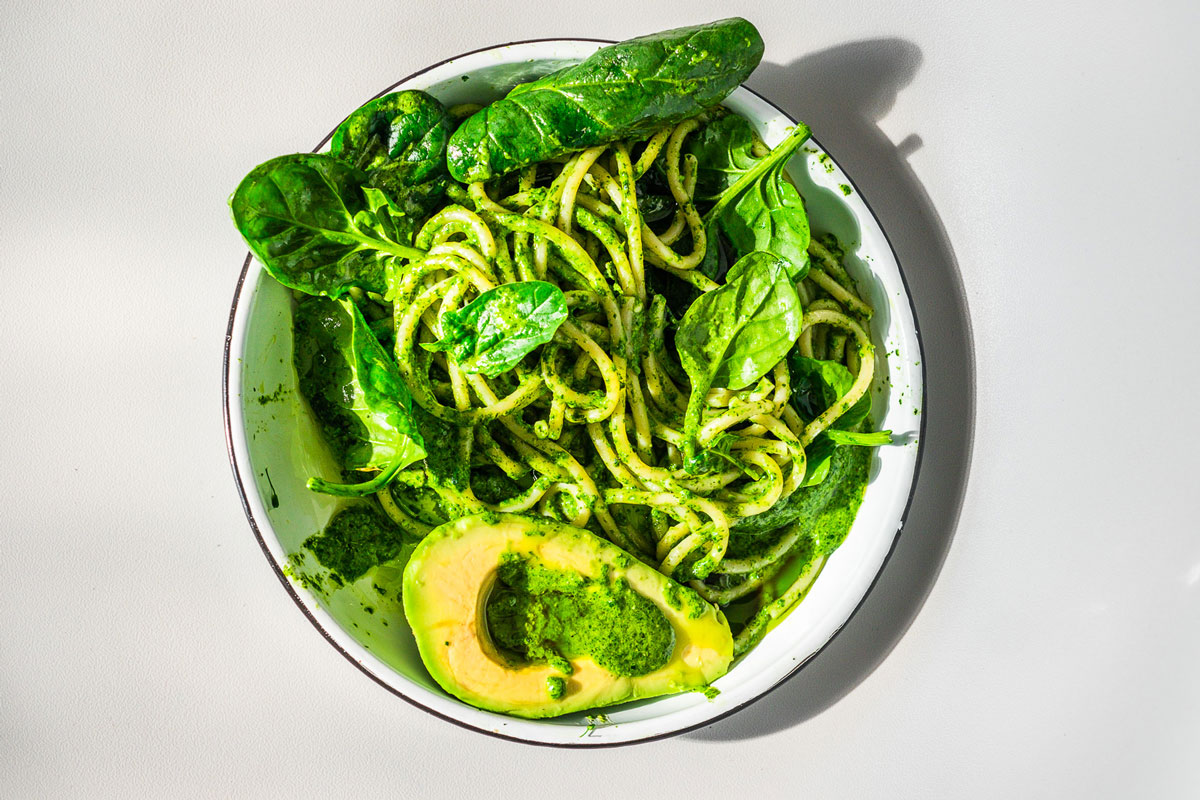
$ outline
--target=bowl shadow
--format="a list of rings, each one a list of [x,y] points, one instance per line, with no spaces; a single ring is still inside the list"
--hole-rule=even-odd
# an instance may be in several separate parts
[[[913,80],[923,59],[918,46],[894,37],[845,43],[801,58],[787,65],[762,63],[748,85],[811,126],[820,142],[854,180],[889,237],[910,288],[922,336],[925,364],[924,430],[920,472],[904,528],[879,579],[853,617],[818,656],[770,693],[770,702],[758,702],[688,737],[713,741],[750,739],[791,728],[822,713],[858,686],[881,664],[911,625],[929,595],[953,540],[967,483],[973,442],[975,367],[969,314],[956,258],[935,208],[906,159],[922,145],[916,133],[894,145],[876,124],[891,108],[899,91]]]

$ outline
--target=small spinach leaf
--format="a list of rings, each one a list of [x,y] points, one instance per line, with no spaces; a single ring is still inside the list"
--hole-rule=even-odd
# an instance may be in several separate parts
[[[714,201],[760,160],[753,155],[754,137],[753,130],[746,119],[736,114],[729,114],[712,121],[688,139],[687,149],[697,160],[697,180],[694,200],[701,202]]]
[[[444,106],[429,94],[419,91],[403,91],[385,95],[367,103],[350,115],[336,130],[331,141],[331,154],[366,172],[368,185],[386,191],[405,213],[417,220],[436,209],[444,196],[447,176],[445,151],[452,129],[451,122]]]
[[[740,258],[754,251],[766,251],[787,259],[790,265],[789,274],[793,280],[801,280],[807,273],[809,266],[808,246],[811,236],[803,201],[795,187],[787,180],[784,172],[787,162],[809,136],[809,130],[804,124],[799,126],[764,158],[757,159],[739,174],[728,160],[715,162],[710,159],[707,167],[710,183],[714,185],[728,184],[705,217],[706,222],[718,224],[730,243],[736,257]],[[736,163],[739,169],[746,165],[742,159]],[[739,148],[738,153],[749,152]]]
[[[815,419],[849,391],[854,381],[853,374],[842,364],[832,361],[808,358],[801,355],[798,350],[793,350],[788,359],[792,388],[791,397],[794,409],[805,423]],[[871,407],[871,397],[869,391],[834,422],[831,427],[847,430],[857,425],[869,416]]]
[[[516,87],[503,99],[493,103],[466,119],[451,137],[446,155],[453,178],[464,183],[483,180],[559,155],[627,137],[650,132],[691,117],[720,102],[751,74],[763,55],[763,40],[753,25],[744,19],[733,18],[702,25],[670,30],[603,47],[582,62]]]
[[[802,307],[794,286],[787,276],[787,261],[768,253],[753,253],[738,261],[729,271],[726,284],[699,297],[688,310],[679,326],[675,340],[681,363],[692,384],[685,420],[685,448],[687,460],[695,470],[703,466],[696,461],[695,438],[699,428],[701,412],[709,389],[716,387],[742,389],[762,377],[787,355],[801,332]]]
[[[426,349],[434,351],[451,351],[461,367],[467,372],[478,373],[493,377],[513,368],[526,355],[540,345],[549,341],[567,316],[566,300],[561,288],[544,281],[529,281],[501,285],[484,293],[463,308],[446,314],[442,317],[443,337],[439,342],[422,344]]]
[[[854,380],[849,370],[841,364],[833,361],[807,358],[794,349],[788,359],[792,388],[791,401],[798,415],[806,423],[816,418],[850,390]],[[813,440],[806,448],[806,474],[803,486],[813,486],[823,481],[828,473],[833,449],[843,446],[878,446],[891,444],[891,431],[868,432],[850,431],[869,417],[871,408],[871,396],[868,392]]]
[[[382,469],[382,473],[365,483],[340,485],[314,478],[309,480],[309,489],[344,496],[366,495],[380,489],[402,468],[426,456],[425,445],[413,421],[411,397],[398,372],[356,306],[349,300],[311,297],[297,305],[294,321],[294,357],[299,387],[312,408],[327,441],[347,472]]]
[[[710,388],[742,389],[762,377],[786,356],[799,335],[802,308],[793,284],[787,277],[787,266],[782,259],[767,253],[751,253],[730,268],[725,285],[699,297],[685,313],[676,336],[676,344],[683,365],[696,387],[703,385],[705,395]]]
[[[827,476],[830,470],[831,458],[836,445],[822,433],[815,438],[805,449],[806,465],[805,477],[800,487],[812,486],[822,482]]]
[[[234,220],[249,247],[271,275],[284,285],[307,293],[337,297],[353,286],[381,293],[386,291],[385,268],[395,258],[414,259],[424,256],[424,252],[409,246],[394,215],[400,213],[380,198],[363,193],[364,173],[326,154],[296,154],[275,158],[255,168],[243,180],[229,200]]]

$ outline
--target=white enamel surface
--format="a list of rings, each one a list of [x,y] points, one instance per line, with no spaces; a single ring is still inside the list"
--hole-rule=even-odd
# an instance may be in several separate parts
[[[865,499],[847,542],[832,556],[802,604],[715,685],[721,693],[712,701],[694,692],[605,709],[602,723],[578,714],[534,723],[474,709],[444,694],[426,675],[398,607],[371,592],[369,578],[324,600],[294,581],[291,588],[317,623],[341,649],[370,674],[413,702],[478,729],[530,741],[582,746],[642,740],[694,727],[746,704],[771,688],[817,652],[849,618],[879,573],[896,537],[915,475],[923,394],[920,347],[906,290],[887,239],[856,190],[844,190],[852,181],[812,142],[802,159],[792,161],[791,170],[807,200],[814,230],[835,232],[842,241],[861,243],[848,265],[877,311],[871,329],[880,351],[877,363],[876,425],[893,431],[904,445],[878,449]],[[321,528],[338,503],[307,492],[303,481],[315,471],[333,477],[320,448],[304,445],[316,439],[303,405],[295,399],[291,362],[288,294],[253,262],[237,300],[231,352],[243,366],[230,372],[230,416],[234,452],[249,507],[273,559],[281,570],[305,538]],[[396,88],[425,88],[448,105],[475,100],[511,84],[584,57],[600,45],[590,42],[558,41],[511,45],[464,56],[435,67]],[[740,88],[727,104],[755,122],[769,145],[783,138],[793,123],[768,102]],[[281,402],[259,403],[259,396],[284,388]],[[268,508],[272,491],[279,499],[278,508]],[[364,602],[376,610],[371,615],[360,612]]]

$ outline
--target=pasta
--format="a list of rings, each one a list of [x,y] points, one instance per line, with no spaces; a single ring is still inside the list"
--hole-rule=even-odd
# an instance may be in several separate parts
[[[821,415],[805,424],[791,410],[788,368],[782,362],[750,388],[709,390],[699,421],[699,445],[721,442],[725,467],[714,474],[691,475],[681,461],[687,389],[679,380],[681,371],[661,345],[667,305],[647,279],[647,269],[662,269],[704,292],[718,285],[696,270],[706,251],[705,229],[695,205],[695,159],[682,155],[685,139],[704,123],[691,118],[640,141],[626,140],[585,150],[546,171],[532,167],[505,181],[469,184],[468,193],[475,210],[455,203],[429,218],[414,240],[430,254],[413,269],[394,276],[388,299],[394,314],[397,364],[419,405],[457,428],[456,441],[430,443],[436,447],[454,447],[474,469],[502,473],[521,487],[511,498],[481,500],[472,486],[404,481],[378,494],[383,508],[397,525],[420,537],[438,520],[422,520],[411,492],[435,491],[442,502],[460,509],[536,513],[593,529],[669,576],[691,575],[690,585],[711,602],[724,603],[753,594],[775,575],[796,539],[794,531],[753,559],[726,559],[731,526],[743,518],[761,513],[796,491],[805,478],[806,445],[870,390],[875,350],[862,323],[872,312],[835,256],[820,241],[811,241],[808,253],[825,268],[811,268],[800,289],[809,298],[799,344],[804,356],[843,362],[855,376],[850,390]],[[465,373],[451,359],[431,357],[421,346],[442,338],[441,319],[495,285],[531,279],[552,281],[567,293],[570,317],[533,363],[494,378]],[[635,180],[660,167],[679,209],[659,232],[640,221]],[[770,619],[772,604],[765,603],[734,645],[744,651]],[[731,588],[717,588],[710,579],[735,581]]]

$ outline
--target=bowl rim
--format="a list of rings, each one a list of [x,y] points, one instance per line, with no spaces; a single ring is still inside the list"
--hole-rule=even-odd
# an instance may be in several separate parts
[[[470,731],[507,741],[536,746],[572,749],[612,748],[658,741],[708,727],[754,704],[786,683],[824,651],[856,616],[874,589],[896,549],[913,503],[922,465],[926,430],[927,374],[923,337],[909,282],[891,239],[865,195],[829,149],[811,135],[810,140],[827,155],[857,194],[881,233],[895,262],[912,318],[919,359],[916,365],[921,381],[918,441],[908,495],[893,539],[874,576],[850,613],[820,646],[760,693],[729,709],[694,724],[636,738],[598,741],[584,739],[569,743],[531,739],[478,726],[425,705],[375,674],[345,649],[312,613],[273,555],[252,509],[235,448],[232,420],[231,368],[241,359],[232,357],[233,337],[243,290],[254,256],[247,252],[236,284],[226,329],[222,367],[222,413],[227,452],[240,501],[250,527],[271,569],[298,608],[331,646],[366,676],[392,694],[433,716]],[[369,102],[426,73],[467,56],[515,46],[545,43],[587,43],[614,44],[616,40],[586,37],[545,37],[518,40],[481,47],[453,55],[406,75],[364,102]],[[740,88],[752,94],[794,125],[798,122],[793,116],[756,90],[742,84]],[[336,129],[336,125],[312,150],[317,153],[328,143]]]

